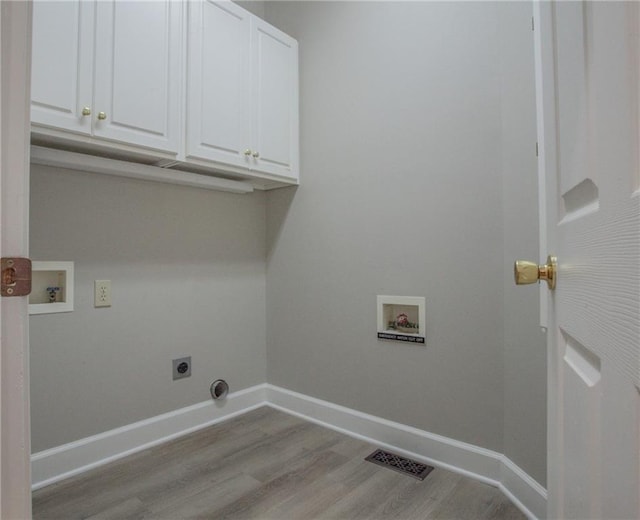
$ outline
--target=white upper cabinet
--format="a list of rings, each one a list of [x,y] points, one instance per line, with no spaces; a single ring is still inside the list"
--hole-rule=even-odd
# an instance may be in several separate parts
[[[297,41],[230,2],[203,0],[190,3],[189,23],[187,99],[187,158],[213,161],[253,172],[296,179],[298,175],[298,57]]]
[[[52,2],[36,1],[33,5],[32,78],[32,97],[31,116],[32,122],[77,133],[91,135],[91,117],[89,113],[83,117],[82,111],[91,112],[93,104],[93,35],[95,6],[94,2],[68,1]]]
[[[34,1],[32,104],[32,123],[89,134],[95,137],[173,153],[178,153],[180,130],[179,120],[180,98],[182,4],[168,0],[148,2],[104,1],[98,2],[77,0],[60,2]]]
[[[253,164],[252,168],[265,173],[298,178],[298,119],[298,53],[297,42],[287,35],[259,19],[253,18],[252,43],[253,51],[251,111],[252,117],[252,136],[251,143]]]
[[[104,112],[105,119],[95,119],[94,135],[106,138],[174,152],[178,151],[180,129],[179,122],[181,69],[180,65],[182,4],[171,0],[142,2],[100,0],[97,4],[96,30],[94,106],[98,113]]]
[[[228,0],[53,0],[34,0],[33,7],[32,121],[34,136],[46,145],[52,141],[72,148],[79,144],[82,151],[120,153],[125,157],[163,162],[162,166],[208,172],[223,172],[250,179],[256,187],[267,189],[298,182],[299,159],[298,98],[298,46],[295,40]]]
[[[244,152],[250,148],[250,108],[249,104],[250,86],[250,13],[230,2],[203,1],[189,3],[187,106],[187,156],[215,161],[221,163],[246,168],[250,165],[250,155]]]

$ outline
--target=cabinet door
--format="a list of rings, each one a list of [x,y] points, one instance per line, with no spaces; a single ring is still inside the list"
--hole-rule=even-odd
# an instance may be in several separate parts
[[[95,86],[94,136],[175,153],[179,150],[179,128],[181,59],[182,3],[169,0],[147,2],[111,1],[98,1],[96,19]],[[98,118],[102,111],[104,118]]]
[[[53,2],[41,0],[33,2],[32,78],[31,93],[32,101],[31,119],[33,123],[50,127],[59,128],[83,134],[91,134],[91,116],[82,114],[83,107],[92,110],[92,59],[94,32],[94,18],[95,6],[94,2],[80,0]]]
[[[258,153],[258,158],[252,158],[252,169],[263,173],[298,178],[298,152],[299,148],[298,111],[298,43],[292,38],[259,19],[254,17],[252,33],[253,60],[252,73],[252,150]]]
[[[232,3],[204,0],[189,3],[189,23],[187,93],[187,156],[210,160],[247,169],[250,164],[250,156],[244,153],[250,148],[249,87],[250,14]]]

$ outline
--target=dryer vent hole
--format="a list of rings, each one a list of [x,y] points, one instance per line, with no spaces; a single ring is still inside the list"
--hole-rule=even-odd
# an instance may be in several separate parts
[[[213,399],[216,400],[222,399],[226,397],[229,391],[229,387],[226,381],[222,380],[216,380],[211,384],[210,388],[210,392]]]

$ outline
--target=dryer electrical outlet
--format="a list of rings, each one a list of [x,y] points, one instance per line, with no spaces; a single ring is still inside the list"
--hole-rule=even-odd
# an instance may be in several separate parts
[[[185,378],[191,376],[191,356],[186,356],[188,357],[179,358],[172,360],[172,376],[173,380]]]

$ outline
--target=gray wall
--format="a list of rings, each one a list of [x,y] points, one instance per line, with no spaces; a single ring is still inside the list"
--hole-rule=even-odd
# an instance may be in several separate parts
[[[298,189],[279,190],[268,195],[268,382],[427,430],[503,452],[544,485],[545,481],[545,341],[538,327],[537,290],[513,287],[511,264],[516,257],[537,258],[537,221],[533,57],[530,4],[522,3],[269,3],[265,6],[268,20],[300,40],[302,152],[302,184]],[[425,295],[427,299],[427,347],[378,342],[375,338],[375,294]]]
[[[473,3],[317,2],[273,2],[266,5],[267,20],[299,39],[301,95],[301,185],[293,197],[293,188],[268,194],[267,369],[270,383],[456,439],[502,451],[504,422],[503,347],[503,233],[500,71],[497,7]],[[378,294],[426,296],[427,347],[378,341],[376,337],[376,298]]]
[[[34,260],[69,260],[75,262],[75,309],[72,313],[32,316],[30,322],[32,439],[35,452],[209,399],[209,383],[218,376],[227,379],[233,391],[265,382],[265,194],[237,195],[39,167],[32,168],[31,199],[31,253]],[[111,279],[113,307],[93,308],[93,280]],[[171,359],[191,354],[194,372],[191,378],[175,381],[171,380]]]

